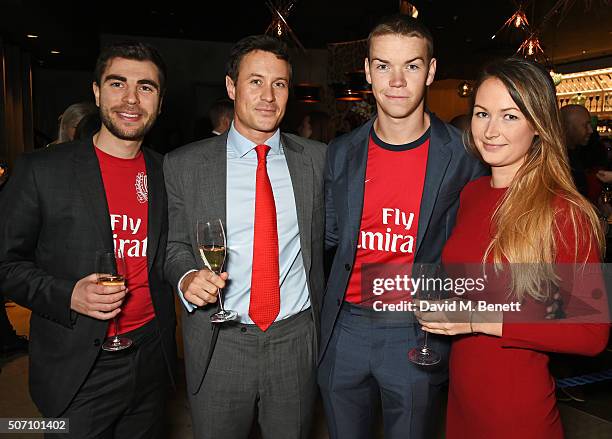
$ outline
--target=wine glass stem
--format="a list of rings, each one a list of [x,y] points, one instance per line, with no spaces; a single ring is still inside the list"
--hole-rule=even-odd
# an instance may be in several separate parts
[[[117,340],[118,340],[118,318],[116,315],[113,319],[114,331],[114,339]]]
[[[219,303],[221,312],[225,312],[224,306],[223,304],[222,293],[222,289],[219,289],[218,292]]]
[[[429,332],[425,331],[423,345],[422,344],[422,349],[423,351],[427,351],[428,349],[428,333]]]

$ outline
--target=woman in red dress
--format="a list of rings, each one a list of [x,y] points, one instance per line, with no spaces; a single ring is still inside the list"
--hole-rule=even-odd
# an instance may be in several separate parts
[[[554,87],[548,73],[536,64],[522,59],[512,58],[487,66],[476,86],[471,125],[466,134],[466,144],[491,167],[491,176],[472,181],[462,192],[456,225],[443,253],[443,264],[473,263],[490,274],[486,290],[478,296],[463,296],[460,300],[520,303],[520,310],[481,310],[476,307],[463,313],[435,312],[416,313],[424,329],[432,334],[455,335],[451,353],[447,429],[447,439],[512,438],[562,439],[563,432],[555,397],[554,381],[548,370],[548,352],[595,355],[605,348],[609,333],[606,296],[603,291],[601,274],[591,268],[599,266],[603,238],[596,213],[588,202],[575,189],[567,163]],[[595,323],[579,318],[577,308],[586,304],[602,312]],[[562,320],[544,320],[562,311],[557,309],[563,302],[566,318]],[[560,299],[563,291],[571,291],[571,296]],[[571,268],[571,275],[561,274],[567,267]]]

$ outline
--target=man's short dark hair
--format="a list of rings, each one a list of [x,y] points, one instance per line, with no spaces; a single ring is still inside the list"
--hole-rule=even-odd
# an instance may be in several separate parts
[[[216,128],[219,124],[222,117],[225,116],[231,120],[233,116],[234,110],[234,105],[232,100],[226,98],[222,98],[224,99],[219,99],[213,103],[209,111],[209,117],[213,128]]]
[[[398,14],[396,14],[384,18],[376,25],[370,33],[367,40],[367,52],[368,60],[370,56],[371,41],[374,37],[386,35],[399,35],[409,37],[419,37],[425,40],[427,48],[427,54],[430,61],[433,57],[434,49],[433,36],[427,27],[420,21],[410,16]]]
[[[288,50],[286,44],[282,41],[269,35],[254,35],[243,38],[232,47],[226,67],[226,74],[235,82],[237,78],[240,64],[244,56],[251,52],[259,50],[272,53],[279,59],[286,61],[289,66],[290,78],[292,73],[292,69]]]
[[[110,60],[117,58],[122,58],[139,61],[149,61],[156,65],[158,71],[160,84],[160,95],[164,96],[167,72],[165,62],[157,50],[152,46],[146,43],[138,42],[117,42],[103,48],[97,60],[94,72],[94,82],[100,86],[102,81],[102,76],[106,69]]]

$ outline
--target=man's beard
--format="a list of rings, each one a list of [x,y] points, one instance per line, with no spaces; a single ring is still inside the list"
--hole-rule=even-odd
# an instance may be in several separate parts
[[[111,115],[111,110],[105,107],[100,106],[100,115],[102,123],[114,136],[122,140],[131,141],[139,141],[143,140],[145,135],[149,132],[156,119],[157,115],[156,114],[150,117],[147,122],[136,130],[128,130],[130,131],[123,130],[113,122]],[[143,112],[143,117],[147,114]]]

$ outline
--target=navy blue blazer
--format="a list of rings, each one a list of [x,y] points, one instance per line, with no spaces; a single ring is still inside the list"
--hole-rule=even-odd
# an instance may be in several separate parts
[[[332,141],[328,147],[325,180],[326,228],[325,239],[327,248],[337,247],[322,304],[319,359],[323,357],[345,295],[356,254],[364,197],[364,188],[369,140],[374,118],[361,127]],[[431,132],[425,179],[419,215],[415,262],[426,264],[439,262],[443,247],[453,229],[458,208],[460,192],[468,182],[488,173],[487,168],[464,148],[459,130],[445,123],[430,112]]]

